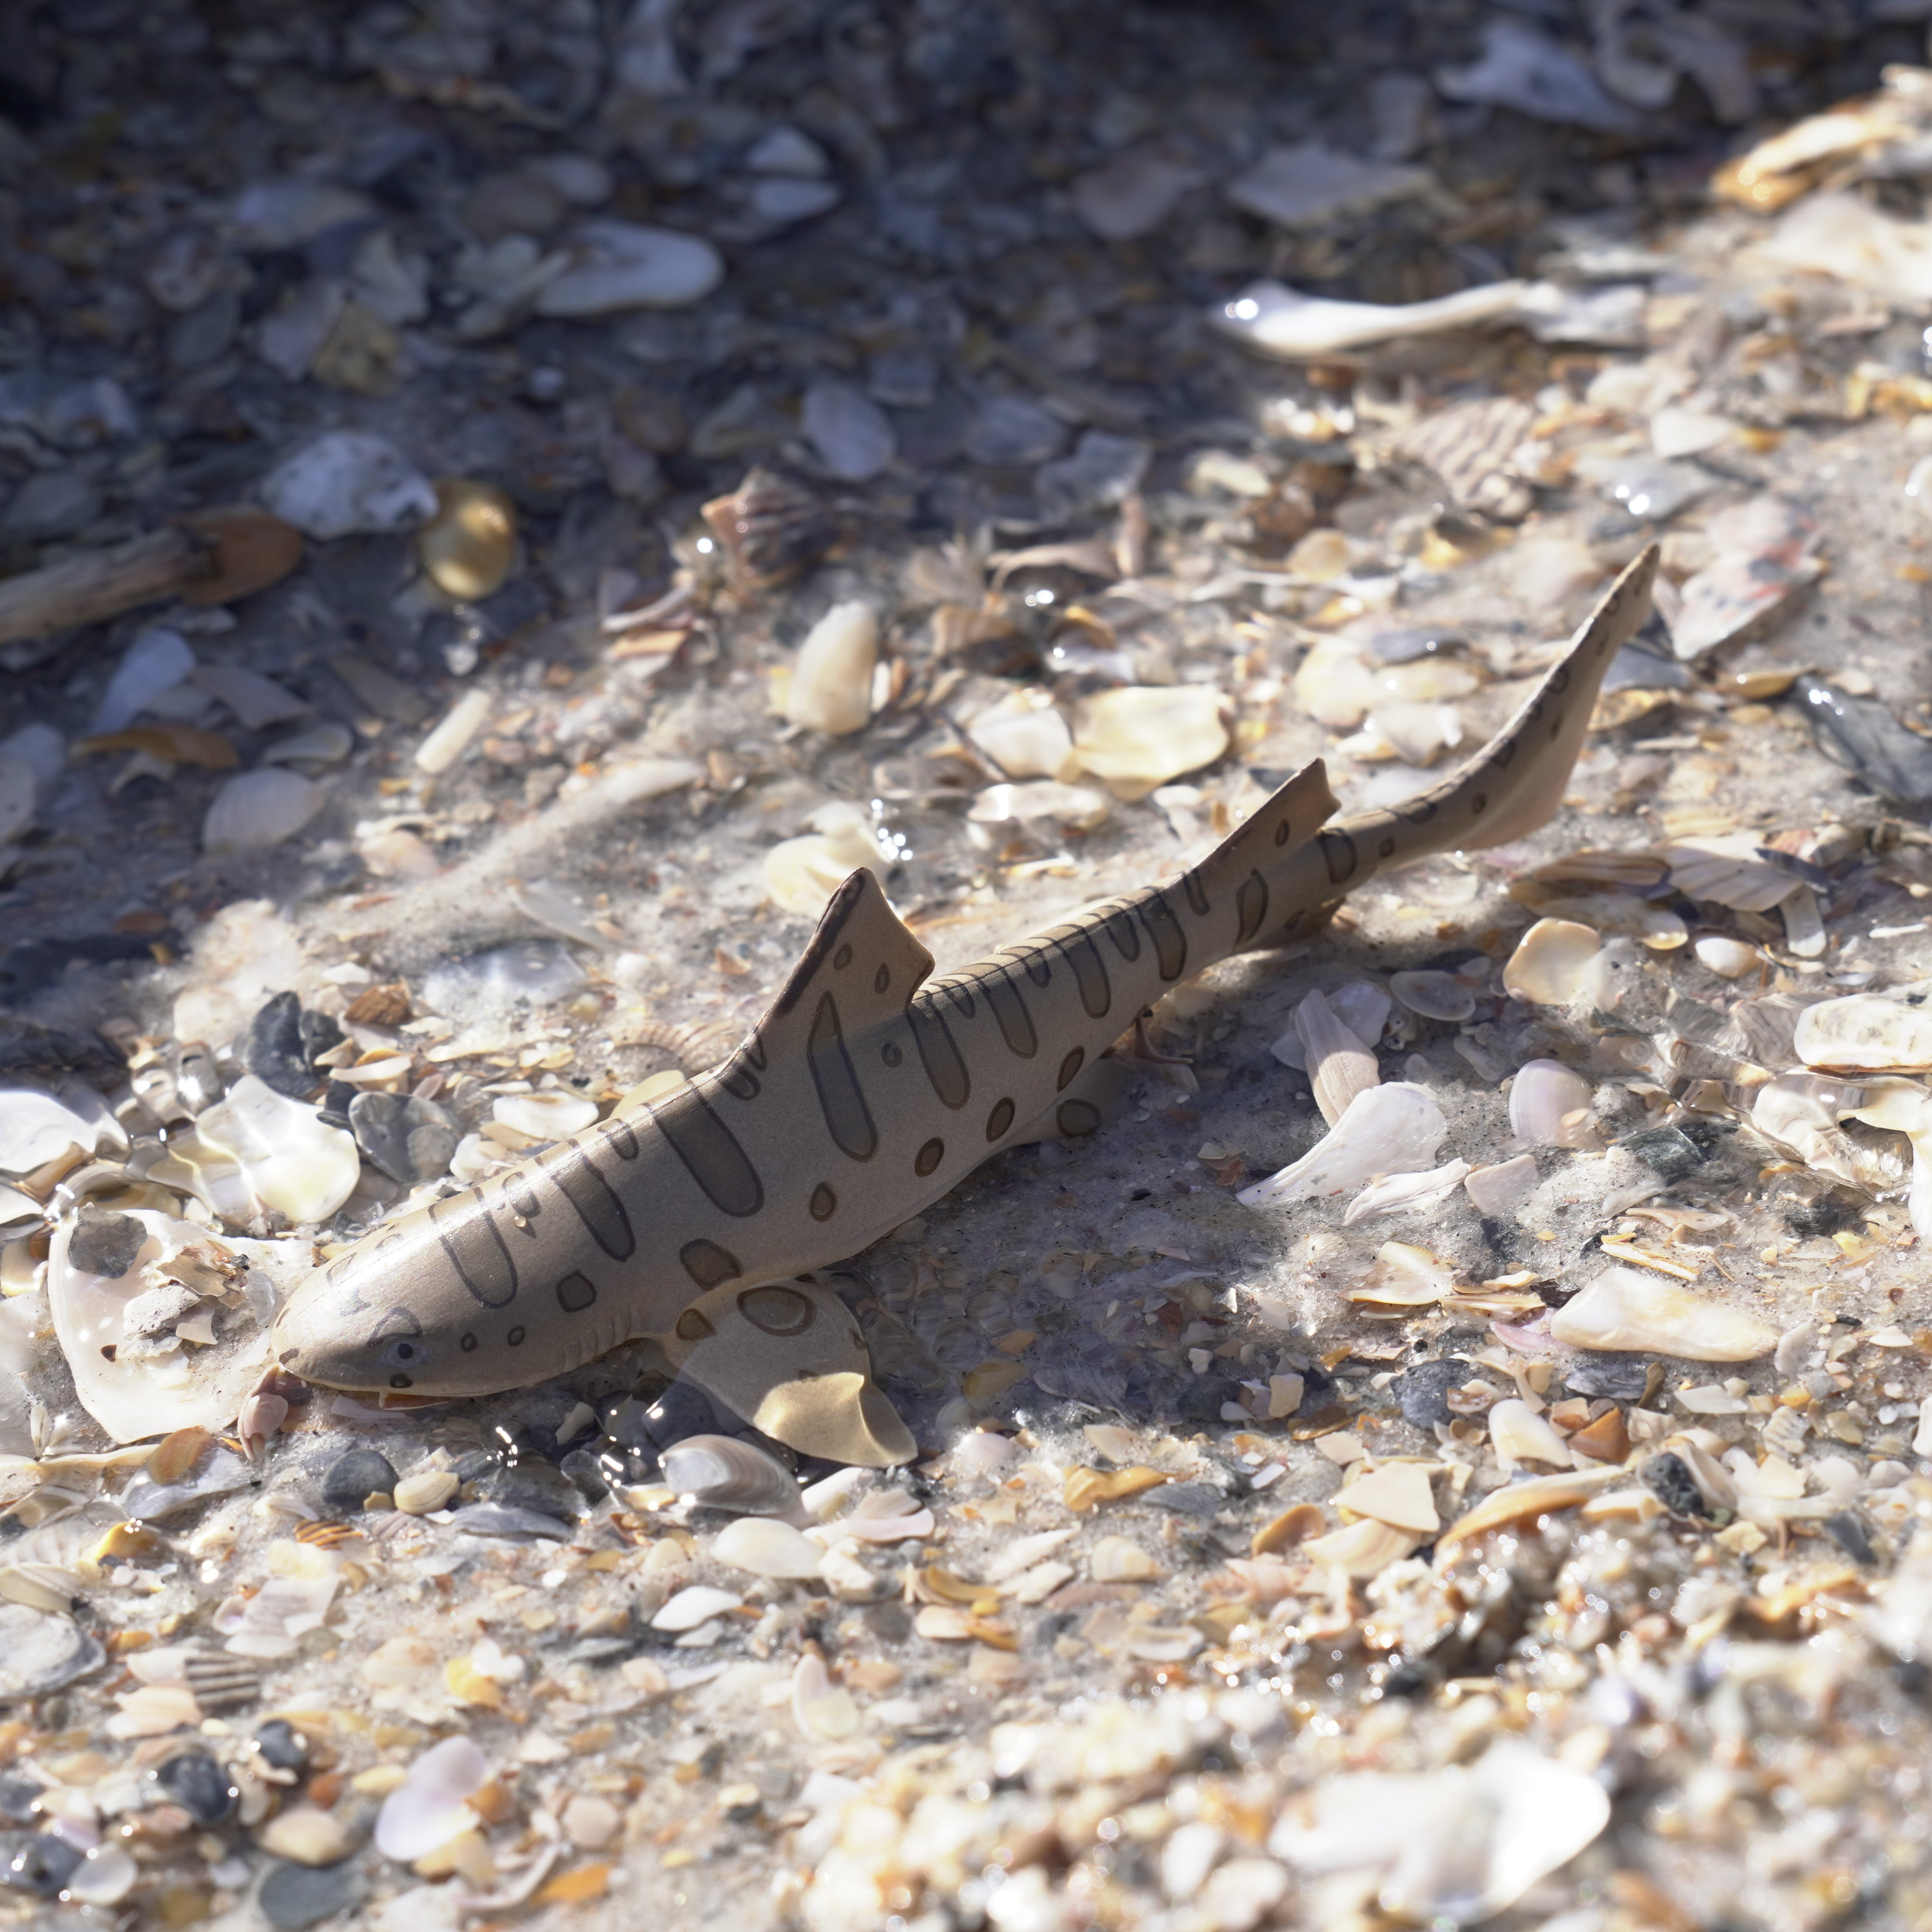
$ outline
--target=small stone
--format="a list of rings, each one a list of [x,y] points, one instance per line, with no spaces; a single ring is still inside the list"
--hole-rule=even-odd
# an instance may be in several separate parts
[[[1392,1388],[1406,1422],[1425,1432],[1439,1425],[1448,1425],[1455,1418],[1446,1400],[1448,1392],[1467,1382],[1474,1371],[1464,1358],[1451,1357],[1417,1364],[1397,1376]]]
[[[383,1173],[406,1186],[432,1180],[446,1172],[460,1137],[454,1122],[442,1108],[428,1100],[376,1091],[358,1092],[347,1106],[350,1127],[364,1156]]]
[[[294,1099],[305,1099],[322,1081],[312,1066],[315,1055],[341,1042],[341,1030],[325,1016],[303,1012],[296,994],[285,991],[275,995],[255,1013],[242,1045],[241,1056],[245,1069],[277,1092]]]
[[[448,1470],[425,1468],[399,1480],[390,1492],[397,1510],[410,1514],[428,1514],[442,1508],[455,1496],[460,1485],[456,1474]]]
[[[603,1798],[580,1794],[569,1799],[560,1819],[566,1836],[580,1849],[595,1851],[612,1842],[621,1828],[623,1818],[616,1807]]]
[[[212,1827],[222,1824],[235,1814],[241,1794],[227,1769],[206,1752],[191,1750],[164,1760],[153,1774],[166,1797],[188,1812],[199,1823]]]
[[[1645,1461],[1640,1472],[1643,1483],[1673,1515],[1708,1518],[1711,1511],[1688,1468],[1677,1455],[1666,1451]]]
[[[374,1450],[360,1448],[348,1450],[331,1463],[321,1478],[320,1490],[322,1502],[331,1508],[351,1514],[361,1512],[371,1495],[393,1495],[398,1480],[395,1470],[386,1457]]]
[[[510,1509],[537,1512],[566,1522],[581,1514],[584,1503],[581,1492],[555,1466],[540,1460],[525,1460],[507,1465],[482,1479],[478,1486],[486,1501]]]
[[[317,1867],[335,1864],[347,1857],[354,1848],[353,1840],[338,1820],[314,1804],[300,1804],[274,1816],[260,1829],[257,1840],[264,1850],[277,1856],[304,1866]]]
[[[326,1918],[355,1910],[367,1895],[367,1880],[355,1864],[348,1862],[320,1868],[293,1862],[278,1862],[268,1868],[256,1897],[261,1914],[278,1932],[300,1932]]]
[[[80,1207],[68,1251],[68,1264],[82,1272],[110,1280],[118,1280],[130,1271],[147,1236],[147,1229],[130,1216],[112,1212],[88,1202]]]
[[[277,1718],[266,1721],[256,1730],[254,1740],[256,1749],[265,1762],[274,1769],[295,1772],[304,1768],[309,1759],[308,1746],[302,1733],[286,1720]]]
[[[61,1892],[82,1862],[83,1853],[53,1834],[0,1833],[0,1889],[22,1892],[35,1898],[52,1899]]]

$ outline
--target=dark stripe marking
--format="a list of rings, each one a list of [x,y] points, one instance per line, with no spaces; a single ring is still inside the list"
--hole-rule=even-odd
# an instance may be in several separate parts
[[[916,998],[906,1010],[923,1069],[937,1096],[949,1110],[964,1106],[970,1094],[970,1075],[943,1018],[930,1002]]]
[[[712,1204],[728,1214],[742,1218],[757,1213],[764,1204],[762,1185],[758,1174],[738,1142],[696,1088],[687,1086],[663,1102],[647,1103],[651,1115],[692,1175]]]
[[[1252,940],[1261,930],[1266,917],[1269,899],[1268,886],[1257,870],[1252,872],[1237,891],[1236,903],[1238,924],[1236,945],[1238,948]]]
[[[807,1055],[825,1121],[834,1142],[851,1159],[868,1161],[878,1150],[878,1136],[843,1040],[837,1008],[830,992],[822,996],[808,1038]]]
[[[1090,932],[1078,927],[1062,927],[1050,936],[1072,970],[1084,1010],[1090,1018],[1104,1018],[1112,1005],[1111,987],[1104,960]]]
[[[604,1135],[605,1143],[620,1159],[628,1161],[636,1158],[640,1150],[640,1145],[633,1127],[621,1117],[614,1117],[604,1123]]]
[[[434,1203],[428,1211],[445,1251],[468,1291],[482,1306],[494,1309],[507,1306],[517,1295],[518,1281],[516,1266],[488,1210],[473,1198]]]
[[[1030,1059],[1037,1051],[1037,1036],[1021,991],[1005,968],[997,967],[989,971],[980,984],[1008,1050],[1018,1057]]]
[[[1165,982],[1178,980],[1184,970],[1187,955],[1187,943],[1184,929],[1162,892],[1151,890],[1142,896],[1138,908],[1139,917],[1156,949],[1160,977]]]
[[[1070,1138],[1080,1138],[1091,1135],[1102,1124],[1099,1112],[1090,1102],[1074,1098],[1061,1102],[1057,1110],[1056,1121],[1061,1133]]]
[[[606,1255],[617,1261],[628,1259],[636,1249],[634,1235],[622,1200],[603,1175],[579,1149],[566,1145],[538,1157],[538,1162],[571,1204],[586,1231]]]
[[[1346,834],[1337,831],[1324,831],[1317,835],[1332,884],[1341,884],[1352,877],[1358,868],[1360,859],[1353,839]]]
[[[1202,883],[1196,872],[1191,870],[1184,874],[1181,883],[1189,904],[1197,916],[1204,917],[1210,914],[1211,908]]]
[[[1130,963],[1138,960],[1140,952],[1140,937],[1130,909],[1124,906],[1109,911],[1106,916],[1105,928],[1111,940],[1124,958]]]

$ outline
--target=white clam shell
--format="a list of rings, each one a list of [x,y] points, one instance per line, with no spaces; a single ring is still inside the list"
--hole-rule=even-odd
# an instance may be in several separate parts
[[[1544,1417],[1534,1412],[1520,1398],[1509,1398],[1495,1404],[1488,1412],[1487,1421],[1492,1444],[1507,1471],[1526,1462],[1537,1462],[1564,1468],[1571,1466],[1572,1454],[1563,1438]]]
[[[784,715],[791,723],[839,736],[861,730],[870,720],[879,638],[878,614],[871,604],[857,599],[833,606],[814,626],[800,647],[785,693]]]
[[[1223,700],[1220,692],[1206,685],[1127,686],[1101,692],[1082,700],[1076,712],[1073,732],[1075,750],[1083,769],[1130,796],[1140,796],[1175,777],[1213,763],[1226,751],[1228,736],[1221,715]]]
[[[1421,1171],[1432,1166],[1448,1126],[1438,1102],[1426,1088],[1409,1082],[1390,1082],[1358,1094],[1332,1130],[1309,1152],[1274,1175],[1243,1190],[1237,1198],[1249,1207],[1349,1193],[1378,1175]]]
[[[743,1600],[738,1594],[706,1586],[692,1586],[673,1594],[650,1619],[652,1628],[672,1632],[687,1632],[698,1628],[713,1618],[738,1607]]]
[[[1352,1298],[1373,1300],[1393,1305],[1426,1306],[1454,1292],[1454,1277],[1450,1268],[1431,1251],[1408,1244],[1388,1241],[1377,1249],[1375,1265],[1364,1283]]]
[[[1566,1004],[1582,988],[1589,968],[1601,947],[1601,937],[1594,928],[1574,921],[1546,918],[1537,920],[1522,936],[1504,971],[1504,986],[1510,997],[1539,1004]]]
[[[1129,1582],[1160,1580],[1168,1574],[1161,1564],[1138,1544],[1124,1536],[1114,1535],[1102,1538],[1090,1552],[1088,1560],[1090,1574],[1095,1582]]]
[[[190,1426],[228,1428],[268,1358],[265,1333],[232,1346],[188,1349],[144,1361],[118,1361],[103,1351],[117,1351],[126,1337],[123,1318],[128,1305],[149,1288],[141,1276],[146,1264],[193,1244],[210,1242],[207,1229],[152,1209],[128,1210],[146,1234],[133,1264],[124,1276],[110,1280],[74,1268],[68,1256],[75,1226],[70,1220],[56,1233],[46,1274],[48,1304],[58,1342],[68,1364],[82,1403],[117,1442],[131,1442]],[[15,1364],[0,1360],[0,1370],[11,1370]]]
[[[1756,1359],[1775,1348],[1780,1331],[1746,1311],[1715,1300],[1658,1276],[1630,1267],[1616,1266],[1599,1276],[1551,1317],[1549,1331],[1555,1340],[1568,1347],[1654,1353],[1696,1360],[1732,1361]]]
[[[1366,1048],[1358,1034],[1345,1024],[1324,994],[1315,991],[1306,995],[1295,1010],[1294,1021],[1317,1105],[1330,1127],[1335,1126],[1356,1096],[1379,1083],[1379,1070],[1374,1054]]]
[[[1089,787],[1068,784],[1048,778],[992,785],[977,795],[967,815],[973,824],[1004,824],[1050,818],[1069,830],[1089,832],[1103,823],[1114,807],[1109,796]]]
[[[1463,1180],[1466,1190],[1480,1214],[1492,1216],[1512,1216],[1527,1199],[1538,1184],[1538,1174],[1534,1156],[1526,1154],[1502,1162],[1472,1168]]]
[[[314,1108],[277,1093],[253,1074],[238,1080],[222,1101],[198,1116],[195,1130],[200,1141],[236,1160],[249,1186],[262,1204],[298,1226],[325,1220],[346,1202],[361,1176],[360,1156],[352,1136],[323,1122]]]
[[[224,782],[211,802],[203,824],[203,846],[208,854],[264,850],[278,845],[302,830],[322,808],[328,796],[322,788],[302,774],[278,766],[268,766],[234,776]]]
[[[1912,1006],[1893,998],[1862,994],[1810,1006],[1798,1016],[1793,1037],[1797,1055],[1808,1066],[1856,1070],[1888,1070],[1932,1067],[1932,1007]]]
[[[262,501],[272,513],[311,538],[326,541],[357,532],[380,533],[409,528],[436,514],[438,506],[434,489],[394,443],[382,437],[358,431],[333,431],[321,436],[270,471],[261,484]]]
[[[374,1832],[376,1846],[386,1856],[407,1864],[440,1849],[477,1822],[477,1815],[464,1802],[486,1782],[489,1770],[482,1752],[470,1739],[460,1736],[446,1738],[424,1751],[410,1767],[404,1783],[385,1797]]]
[[[102,1136],[102,1118],[124,1147],[126,1139],[96,1096],[92,1107],[74,1104],[36,1088],[13,1087],[0,1090],[0,1173],[26,1175],[76,1149],[94,1150]]]
[[[880,872],[884,864],[869,815],[856,806],[842,802],[826,806],[814,816],[814,831],[773,846],[766,854],[764,868],[766,890],[783,910],[815,918],[822,911],[832,892],[854,871],[862,867]]]
[[[1694,941],[1693,950],[1700,963],[1718,976],[1728,980],[1738,979],[1764,964],[1765,956],[1759,948],[1746,942],[1721,934],[1706,934]]]
[[[1470,1017],[1474,1011],[1475,995],[1467,983],[1454,974],[1432,969],[1394,973],[1389,980],[1389,991],[1403,1006],[1424,1018],[1457,1023]]]
[[[1588,1080],[1559,1061],[1538,1058],[1526,1063],[1515,1076],[1509,1096],[1509,1119],[1513,1133],[1532,1146],[1592,1150],[1601,1144],[1592,1111],[1595,1090]]]
[[[564,1138],[590,1126],[598,1118],[598,1103],[577,1094],[545,1091],[498,1096],[493,1106],[493,1119],[535,1138],[550,1141]]]
[[[968,728],[969,736],[1009,779],[1054,778],[1069,765],[1072,751],[1072,735],[1064,716],[1040,694],[1029,694],[1025,697],[1003,704],[979,715]]]
[[[790,1526],[764,1517],[742,1516],[728,1525],[713,1540],[710,1553],[716,1562],[770,1580],[805,1580],[820,1575],[824,1556],[819,1546]]]
[[[662,1459],[663,1480],[680,1497],[706,1507],[747,1516],[783,1516],[799,1507],[800,1488],[790,1472],[756,1444],[712,1433],[686,1438],[664,1450]]]

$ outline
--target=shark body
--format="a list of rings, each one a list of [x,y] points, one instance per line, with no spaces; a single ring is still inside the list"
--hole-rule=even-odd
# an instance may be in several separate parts
[[[1651,550],[1624,572],[1542,683],[1496,740],[1443,783],[1415,799],[1328,825],[1336,804],[1318,760],[1291,778],[1208,857],[1172,881],[1104,902],[964,970],[933,980],[932,956],[892,912],[874,874],[856,871],[838,888],[776,1003],[732,1057],[668,1096],[616,1114],[466,1190],[378,1226],[298,1289],[275,1324],[272,1346],[280,1367],[321,1386],[445,1397],[480,1396],[543,1382],[641,1336],[660,1338],[675,1365],[780,1439],[808,1452],[880,1464],[910,1455],[912,1439],[871,1383],[862,1339],[837,1298],[796,1278],[854,1255],[941,1197],[992,1154],[1033,1139],[1090,1132],[1101,1121],[1094,1088],[1107,1050],[1162,992],[1232,954],[1279,944],[1324,920],[1336,901],[1383,869],[1435,853],[1498,844],[1536,829],[1558,805],[1610,660],[1644,620],[1657,558]]]

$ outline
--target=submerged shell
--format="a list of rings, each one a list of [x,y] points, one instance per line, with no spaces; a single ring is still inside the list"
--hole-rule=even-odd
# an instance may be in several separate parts
[[[325,766],[340,762],[353,748],[353,735],[347,727],[332,721],[325,721],[310,726],[266,748],[260,754],[263,764]]]
[[[711,1619],[740,1606],[743,1599],[736,1593],[705,1586],[693,1586],[676,1592],[650,1618],[650,1628],[660,1630],[682,1633],[696,1630]]]
[[[1932,1011],[1894,998],[1862,994],[1822,1002],[1806,1009],[1797,1018],[1793,1042],[1798,1057],[1808,1066],[1862,1070],[1886,1070],[1932,1067]]]
[[[303,829],[324,806],[328,795],[320,786],[296,772],[272,766],[237,775],[223,783],[210,805],[204,821],[203,846],[208,854],[264,850],[280,844]]]
[[[1474,1010],[1476,997],[1467,982],[1454,974],[1432,969],[1394,973],[1390,978],[1389,991],[1403,1006],[1424,1018],[1457,1023],[1470,1017]]]
[[[713,1435],[698,1435],[686,1438],[664,1451],[662,1460],[664,1481],[682,1498],[703,1506],[745,1516],[778,1516],[798,1506],[800,1489],[790,1472],[767,1453],[743,1439]]]
[[[1137,796],[1220,758],[1228,743],[1220,692],[1208,686],[1183,685],[1170,686],[1126,686],[1101,692],[1082,700],[1076,710],[1073,736],[1076,754],[1086,771]]]
[[[868,814],[860,806],[841,802],[824,808],[814,817],[814,831],[779,843],[766,852],[764,868],[766,889],[774,902],[784,911],[816,918],[823,910],[831,893],[853,872],[862,867],[882,872],[884,865]]]
[[[327,1219],[346,1202],[360,1177],[361,1160],[353,1136],[323,1122],[314,1108],[276,1093],[256,1076],[247,1075],[236,1084],[223,1101],[198,1116],[196,1133],[203,1143],[231,1156],[239,1165],[248,1186],[261,1204],[297,1226]]]
[[[579,1095],[557,1091],[500,1095],[493,1104],[493,1119],[520,1132],[543,1141],[556,1141],[578,1132],[598,1119],[598,1103]]]
[[[1454,1292],[1454,1276],[1448,1265],[1430,1250],[1404,1243],[1387,1242],[1376,1250],[1375,1265],[1365,1283],[1349,1298],[1397,1306],[1427,1306]]]
[[[1244,1205],[1257,1206],[1351,1192],[1378,1175],[1420,1172],[1432,1166],[1448,1126],[1438,1104],[1426,1088],[1409,1082],[1390,1082],[1358,1093],[1334,1128],[1301,1158],[1240,1192],[1238,1198]]]
[[[968,728],[969,736],[1009,779],[1054,778],[1067,766],[1072,752],[1072,738],[1064,716],[1040,694],[1030,693],[981,713]]]
[[[1595,1091],[1587,1079],[1559,1061],[1538,1058],[1526,1063],[1516,1074],[1509,1096],[1509,1119],[1513,1132],[1533,1146],[1592,1150],[1600,1145],[1592,1109]]]
[[[1601,937],[1592,927],[1562,919],[1542,918],[1532,925],[1520,940],[1504,971],[1504,988],[1511,997],[1535,1004],[1566,1004],[1581,989],[1590,967],[1601,948]]]
[[[495,700],[488,690],[476,688],[465,693],[423,740],[413,756],[417,769],[432,776],[439,776],[454,766],[488,719]]]
[[[375,1842],[386,1857],[407,1864],[437,1850],[477,1822],[477,1814],[464,1802],[483,1786],[488,1775],[488,1763],[479,1748],[466,1736],[448,1737],[425,1750],[410,1767],[404,1782],[385,1798],[376,1823]]]
[[[1379,1072],[1375,1055],[1364,1046],[1360,1036],[1344,1023],[1323,993],[1308,993],[1294,1011],[1294,1028],[1301,1042],[1316,1100],[1325,1121],[1333,1128],[1356,1096],[1379,1084]]]
[[[1343,1225],[1348,1226],[1372,1215],[1434,1211],[1443,1205],[1470,1173],[1468,1162],[1459,1159],[1432,1170],[1420,1173],[1390,1175],[1364,1188],[1350,1203],[1343,1216]]]
[[[856,599],[833,606],[814,626],[799,648],[785,694],[784,716],[794,724],[840,736],[862,729],[872,716],[874,676],[878,659],[879,628],[878,612],[870,603]]]
[[[735,576],[748,589],[766,590],[781,585],[818,560],[830,548],[837,534],[836,521],[814,491],[779,472],[755,468],[748,473],[736,491],[706,502],[700,511],[704,521],[724,550]]]
[[[25,1175],[77,1150],[94,1150],[98,1141],[95,1123],[67,1102],[35,1088],[10,1088],[0,1090],[0,1172]]]
[[[0,1602],[0,1702],[35,1696],[56,1690],[103,1666],[106,1654],[98,1640],[62,1615],[50,1615],[18,1602]]]
[[[765,1517],[746,1516],[726,1526],[712,1541],[710,1554],[715,1561],[770,1580],[808,1580],[820,1575],[824,1553],[820,1546],[788,1524]]]
[[[1551,1317],[1549,1331],[1556,1341],[1572,1348],[1649,1352],[1696,1360],[1735,1361],[1756,1359],[1774,1350],[1780,1331],[1746,1311],[1720,1303],[1649,1273],[1616,1265],[1599,1276]]]
[[[446,477],[434,484],[439,507],[436,514],[417,533],[417,550],[424,568],[440,590],[452,598],[470,602],[490,597],[506,582],[515,556],[518,520],[514,506],[502,490],[474,479]]]

